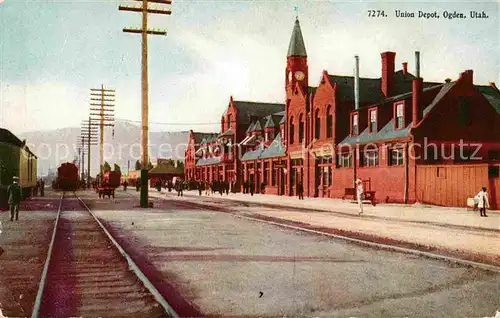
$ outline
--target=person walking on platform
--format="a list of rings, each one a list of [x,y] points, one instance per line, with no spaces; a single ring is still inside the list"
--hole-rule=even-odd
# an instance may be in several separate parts
[[[44,196],[45,183],[43,179],[41,179],[40,182],[40,193],[41,197],[45,197]]]
[[[363,212],[363,203],[364,189],[362,180],[358,178],[355,183],[356,187],[357,199],[359,210],[359,211],[360,216]]]
[[[200,181],[197,186],[198,186],[199,197],[200,195],[201,197],[202,193],[204,187],[203,186],[203,182]]]
[[[478,207],[480,211],[480,216],[483,217],[487,217],[486,213],[486,209],[489,208],[490,208],[488,197],[487,188],[485,187],[483,187],[481,191],[476,195],[475,199],[476,199],[478,203]]]
[[[303,194],[304,190],[302,181],[299,181],[298,186],[297,184],[297,189],[299,200],[303,200],[304,199]]]
[[[22,196],[22,193],[20,185],[18,183],[18,177],[14,176],[13,179],[13,183],[8,187],[7,191],[8,199],[8,203],[10,207],[10,213],[11,217],[10,220],[13,221],[15,216],[15,220],[18,220],[19,214],[19,207]]]

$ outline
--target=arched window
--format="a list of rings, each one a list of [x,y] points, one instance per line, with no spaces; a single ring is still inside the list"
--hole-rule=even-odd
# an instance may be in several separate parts
[[[327,117],[326,128],[327,138],[331,138],[333,135],[333,118],[332,109],[331,105],[328,105],[327,110]]]
[[[316,109],[314,117],[314,127],[315,131],[314,136],[315,139],[320,139],[320,132],[321,127],[320,118],[319,109]]]
[[[230,129],[231,125],[231,115],[230,113],[227,117],[227,129]]]
[[[303,114],[300,114],[299,119],[299,143],[302,143],[304,138],[304,118]]]
[[[292,117],[290,118],[289,131],[289,143],[292,144],[294,143],[294,133],[295,135],[294,126],[294,118]]]

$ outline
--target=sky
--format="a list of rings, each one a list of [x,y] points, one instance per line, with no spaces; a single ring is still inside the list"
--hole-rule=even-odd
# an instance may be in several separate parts
[[[401,69],[401,63],[407,61],[409,71],[414,73],[414,51],[421,51],[421,75],[425,80],[441,82],[448,78],[456,79],[465,69],[473,69],[475,84],[500,83],[500,38],[499,1],[481,2],[366,2],[250,0],[174,0],[171,6],[150,5],[172,9],[171,16],[153,15],[150,19],[151,28],[168,30],[167,36],[149,36],[149,118],[152,130],[178,131],[187,130],[214,132],[220,130],[220,117],[227,107],[231,95],[237,100],[284,102],[286,54],[297,10],[308,55],[310,86],[317,86],[323,70],[340,75],[353,75],[354,55],[359,55],[361,77],[380,78],[381,68],[380,52],[396,51],[396,69]],[[139,124],[141,119],[141,36],[122,32],[122,27],[140,27],[140,13],[118,11],[118,5],[141,5],[137,0],[0,0],[0,125],[16,133],[80,126],[81,121],[89,116],[90,88],[108,87],[116,90],[115,118]],[[395,17],[395,10],[438,12],[440,19],[405,19]],[[463,12],[468,16],[470,10],[483,11],[490,17],[485,19],[445,19],[442,12]],[[368,10],[383,10],[387,17],[368,17]]]

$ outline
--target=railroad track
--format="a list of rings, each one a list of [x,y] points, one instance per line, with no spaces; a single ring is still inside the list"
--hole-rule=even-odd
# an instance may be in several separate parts
[[[106,229],[100,221],[82,200],[74,194],[62,194],[60,201],[51,242],[49,248],[32,314],[32,317],[97,317],[101,316],[128,317],[179,317],[176,313],[124,250]]]

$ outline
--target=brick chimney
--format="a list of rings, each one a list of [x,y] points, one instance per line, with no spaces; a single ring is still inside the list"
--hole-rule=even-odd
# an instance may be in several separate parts
[[[422,104],[421,97],[423,90],[423,79],[421,78],[417,78],[413,80],[412,85],[412,117],[413,127],[415,127],[422,120],[423,116],[423,109]]]
[[[407,62],[403,62],[402,65],[403,76],[404,75],[408,74],[407,73],[408,68],[406,67],[408,67],[408,63]]]
[[[395,58],[396,52],[381,52],[382,64],[382,70],[381,89],[383,93],[387,98],[393,95],[394,88],[395,82]]]
[[[473,83],[473,70],[466,70],[460,74],[460,76],[459,80],[465,81],[466,82],[472,85]]]

